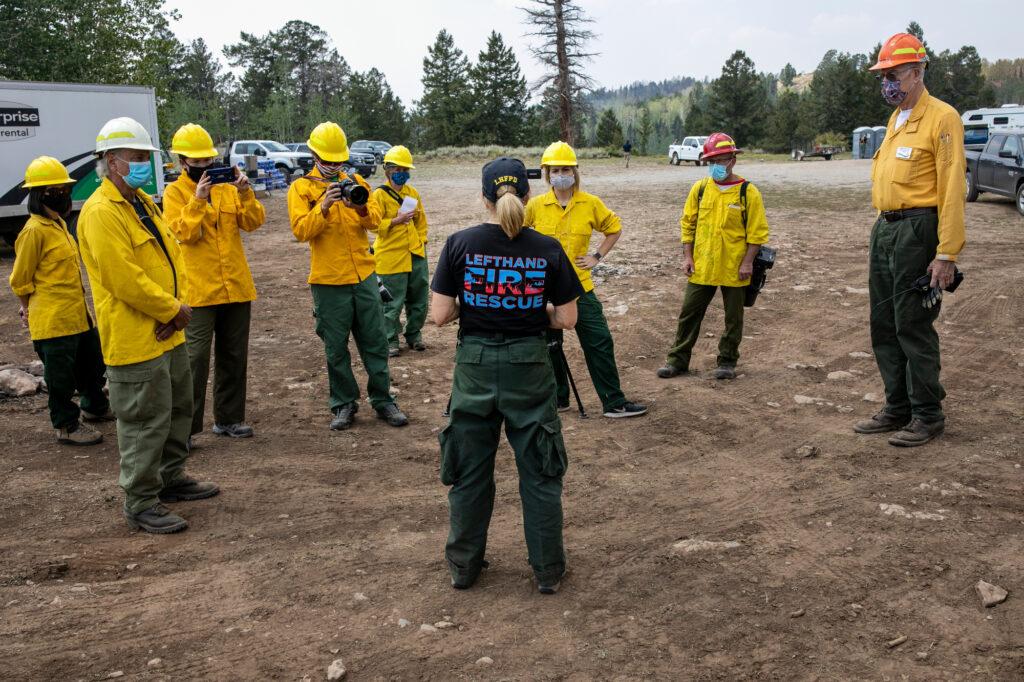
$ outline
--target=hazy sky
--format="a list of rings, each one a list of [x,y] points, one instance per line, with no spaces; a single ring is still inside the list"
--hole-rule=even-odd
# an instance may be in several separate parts
[[[659,80],[677,76],[716,77],[725,59],[736,49],[744,49],[759,70],[777,72],[789,61],[801,72],[813,70],[827,49],[862,53],[915,20],[923,26],[929,46],[939,51],[972,43],[986,59],[1024,57],[1024,4],[1019,0],[934,0],[897,3],[879,0],[851,1],[736,0],[723,4],[692,0],[585,0],[581,3],[594,22],[593,50],[602,53],[590,64],[590,73],[602,87],[615,87],[637,81]],[[168,0],[167,7],[177,8],[183,17],[173,27],[183,41],[202,36],[220,58],[222,46],[236,42],[241,31],[262,35],[295,18],[323,27],[352,68],[362,71],[377,66],[407,107],[421,95],[422,60],[440,28],[452,32],[457,46],[475,60],[491,30],[498,30],[513,46],[529,80],[541,75],[528,50],[530,42],[520,7],[529,0],[401,0],[358,2],[298,2]],[[726,10],[716,15],[708,14],[716,5]]]

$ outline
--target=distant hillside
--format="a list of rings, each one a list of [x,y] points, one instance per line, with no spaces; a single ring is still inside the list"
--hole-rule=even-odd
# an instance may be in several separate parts
[[[613,89],[602,88],[593,91],[585,98],[597,112],[610,107],[614,108],[622,105],[642,103],[653,99],[675,95],[687,91],[697,80],[690,77],[679,77],[658,82],[642,82],[638,81],[628,85]]]

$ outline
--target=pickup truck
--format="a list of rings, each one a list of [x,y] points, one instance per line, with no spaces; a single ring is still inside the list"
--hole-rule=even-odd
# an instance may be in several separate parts
[[[284,174],[286,180],[290,182],[292,174],[298,171],[303,174],[312,169],[313,165],[313,158],[310,153],[292,151],[283,145],[275,141],[265,140],[238,140],[228,145],[228,152],[225,158],[226,165],[239,166],[244,166],[244,156],[251,155],[266,158],[274,162],[275,167]]]
[[[671,165],[679,165],[684,161],[692,161],[696,166],[704,165],[703,156],[703,146],[708,136],[691,136],[683,138],[682,144],[673,144],[669,146],[669,161]]]
[[[354,146],[350,148],[350,157],[348,163],[358,174],[365,178],[371,177],[376,171],[376,160],[374,155],[371,150],[367,149],[363,150],[357,149]],[[310,150],[307,143],[285,143],[285,146],[292,151],[305,152],[309,154]]]
[[[966,175],[967,201],[972,203],[983,191],[1013,198],[1019,212],[1024,216],[1024,128],[1017,130],[993,132],[983,150],[979,152],[970,150],[965,151],[967,167]]]

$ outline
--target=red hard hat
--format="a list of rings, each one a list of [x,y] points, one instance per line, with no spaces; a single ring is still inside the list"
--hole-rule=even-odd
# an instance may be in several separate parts
[[[742,150],[738,149],[734,140],[728,134],[717,132],[710,135],[704,144],[703,151],[703,158],[707,159],[716,156],[732,153],[742,153]]]

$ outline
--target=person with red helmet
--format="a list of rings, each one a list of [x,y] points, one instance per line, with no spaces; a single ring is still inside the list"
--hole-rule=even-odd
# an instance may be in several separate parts
[[[713,374],[715,379],[733,379],[743,332],[745,288],[751,281],[754,260],[761,245],[768,241],[769,229],[761,194],[754,185],[733,172],[740,150],[729,135],[720,132],[710,135],[704,145],[703,158],[708,162],[709,176],[691,187],[680,222],[684,252],[684,272],[689,278],[680,315],[675,340],[669,352],[666,365],[656,372],[660,378],[670,378],[688,372],[692,349],[699,336],[701,323],[717,289],[721,289],[725,315],[725,331],[720,340],[717,367]]]
[[[941,403],[946,394],[940,382],[940,342],[933,325],[940,306],[923,307],[921,297],[900,294],[925,272],[939,295],[953,280],[956,260],[965,243],[965,158],[962,119],[953,107],[929,95],[923,81],[928,58],[924,45],[914,35],[899,33],[886,40],[871,70],[879,74],[882,97],[895,108],[889,120],[886,135],[872,163],[872,202],[879,213],[871,233],[869,267],[870,326],[873,352],[885,387],[886,403],[878,415],[855,423],[854,432],[865,434],[896,432],[888,441],[892,446],[920,446],[943,434],[945,419]]]

